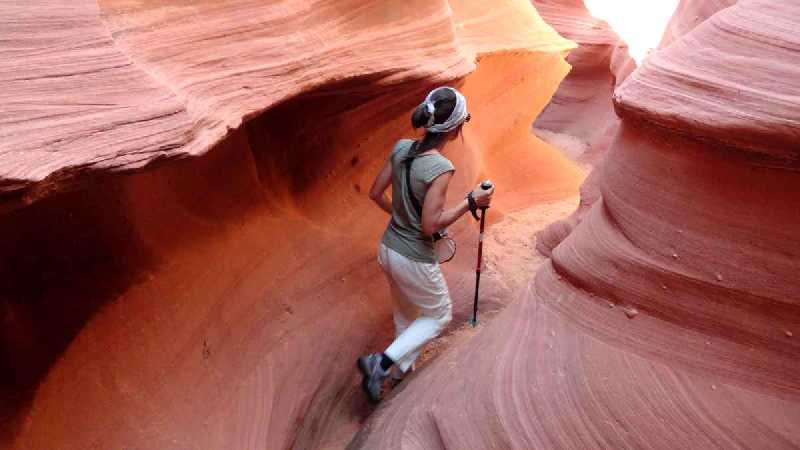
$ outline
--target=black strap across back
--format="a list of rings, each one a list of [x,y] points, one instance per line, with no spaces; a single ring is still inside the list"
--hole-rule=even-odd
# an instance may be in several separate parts
[[[417,156],[408,156],[414,153],[418,145],[418,141],[414,141],[410,148],[404,161],[406,170],[405,174],[406,180],[406,195],[407,197],[418,214],[421,221],[422,219],[422,207],[418,201],[413,194],[411,187],[411,178],[410,174],[413,161]]]
[[[416,157],[416,156],[407,156],[404,162],[406,170],[405,176],[406,178],[406,197],[407,197],[418,214],[421,222],[422,220],[422,207],[419,202],[415,197],[411,189],[411,178],[410,174],[413,161]],[[433,233],[431,237],[434,242],[438,241],[444,237],[446,233],[442,231]],[[413,154],[418,144],[418,140],[414,142],[409,150],[408,155]]]

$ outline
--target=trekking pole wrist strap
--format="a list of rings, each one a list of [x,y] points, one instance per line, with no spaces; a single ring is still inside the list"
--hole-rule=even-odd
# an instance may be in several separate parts
[[[469,210],[472,215],[475,219],[476,221],[480,219],[478,215],[477,214],[478,207],[477,203],[474,198],[472,191],[471,191],[467,194],[466,198],[468,202]]]

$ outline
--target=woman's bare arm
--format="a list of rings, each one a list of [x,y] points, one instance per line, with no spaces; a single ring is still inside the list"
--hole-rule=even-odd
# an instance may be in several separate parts
[[[391,161],[388,160],[374,181],[369,193],[369,197],[382,209],[390,215],[392,214],[392,203],[390,198],[386,195],[385,191],[391,183],[392,171]]]
[[[424,235],[429,236],[436,232],[449,226],[461,217],[465,212],[469,211],[469,203],[467,199],[463,200],[456,205],[448,209],[443,209],[446,202],[448,185],[453,176],[453,172],[447,172],[434,179],[430,185],[423,204],[422,221],[422,230]],[[479,184],[472,192],[475,200],[478,207],[487,207],[490,205],[492,196],[494,192],[494,187],[484,191]]]
[[[434,179],[429,186],[423,205],[422,218],[422,231],[425,236],[430,236],[434,233],[449,226],[470,209],[467,199],[465,199],[449,209],[444,208],[446,202],[448,185],[453,176],[453,172],[446,172]]]

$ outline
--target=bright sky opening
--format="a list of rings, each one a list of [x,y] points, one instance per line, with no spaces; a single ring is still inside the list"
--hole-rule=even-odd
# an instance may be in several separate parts
[[[664,30],[676,8],[679,0],[585,0],[585,4],[594,17],[607,21],[616,32],[628,45],[631,56],[641,65],[649,50],[657,47],[662,37]]]

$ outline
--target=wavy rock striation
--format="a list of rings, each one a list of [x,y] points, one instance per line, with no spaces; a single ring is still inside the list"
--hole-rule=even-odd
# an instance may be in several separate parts
[[[356,355],[384,344],[391,328],[387,287],[374,261],[375,248],[386,219],[365,196],[393,141],[409,135],[408,115],[429,87],[446,82],[460,86],[470,99],[473,117],[460,144],[450,154],[458,169],[453,185],[463,192],[489,173],[506,194],[493,210],[493,219],[520,206],[573,194],[585,174],[555,150],[529,134],[529,126],[570,69],[563,56],[575,45],[558,36],[525,0],[499,1],[489,16],[478,1],[227,1],[135,2],[115,0],[61,2],[37,0],[22,6],[5,2],[6,47],[0,48],[2,101],[0,160],[3,214],[0,218],[0,384],[3,443],[14,448],[313,448],[345,445],[368,410],[352,369]],[[462,249],[447,273],[461,323],[467,313],[476,235],[464,220],[455,230]]]
[[[597,108],[584,110],[593,113],[582,117],[590,117],[589,123],[578,120],[573,121],[579,129],[602,130],[601,139],[589,145],[583,141],[570,139],[570,135],[554,134],[546,130],[538,129],[537,133],[547,138],[556,145],[565,148],[578,148],[576,154],[585,155],[578,158],[578,161],[589,162],[599,165],[605,152],[609,147],[620,125],[620,120],[615,111],[612,99],[614,88],[593,97],[596,102]],[[598,171],[591,173],[580,188],[581,196],[579,208],[566,219],[556,221],[537,235],[536,245],[538,252],[550,257],[552,251],[574,228],[583,218],[590,208],[601,196]],[[707,2],[697,2],[688,0],[680,2],[665,31],[660,47],[666,47],[674,40],[691,30],[717,12],[735,3],[735,0]],[[558,111],[554,100],[537,119],[537,123],[543,122],[552,108]],[[567,107],[563,114],[567,120],[581,114]],[[614,87],[619,86],[631,72],[626,70],[624,78],[616,78]],[[567,85],[563,83],[554,99],[563,91],[565,96],[569,91]],[[591,84],[584,84],[585,89],[591,89]],[[569,30],[558,30],[563,33],[569,33]],[[633,62],[626,54],[626,61]],[[548,125],[554,129],[560,125]],[[598,108],[604,112],[597,114]],[[574,69],[567,79],[573,76]],[[591,28],[596,33],[596,28]]]
[[[173,5],[154,2],[99,1],[81,0],[67,4],[50,0],[39,0],[10,6],[7,16],[12,41],[0,58],[8,64],[0,80],[6,91],[0,182],[5,196],[31,202],[85,171],[116,171],[140,168],[156,160],[202,154],[247,118],[302,92],[327,84],[367,76],[376,86],[389,86],[414,79],[437,83],[462,76],[474,69],[474,63],[456,48],[447,2],[407,2],[400,7],[393,2],[289,2],[280,6],[270,6],[258,1],[239,1],[216,4],[200,1],[179,2]],[[410,20],[414,10],[425,20]],[[20,67],[13,63],[21,58],[26,64]],[[396,24],[403,18],[409,19],[403,27]],[[38,33],[36,26],[47,27]]]
[[[172,154],[189,143],[192,120],[180,99],[171,91],[136,66],[129,57],[118,49],[99,16],[98,2],[91,0],[68,2],[39,0],[25,3],[9,1],[3,2],[4,45],[0,51],[0,80],[3,108],[0,120],[0,196],[5,210],[21,200],[28,201],[45,196],[75,174],[93,168],[115,169],[141,166],[152,160]]]
[[[687,128],[700,138],[768,157],[796,161],[798,155],[796,142],[800,132],[797,126],[800,109],[794,78],[798,71],[791,62],[796,55],[797,41],[784,30],[791,26],[798,6],[791,2],[786,4],[752,1],[723,10],[704,23],[700,29],[671,44],[633,77],[630,83],[616,93],[616,105],[619,113],[636,116],[660,126],[675,129]],[[710,55],[716,56],[711,62],[706,62]],[[693,68],[702,64],[703,71]]]
[[[534,0],[533,3],[544,19],[562,35],[578,43],[578,48],[571,52],[567,59],[573,68],[559,88],[552,100],[534,123],[534,133],[550,141],[580,163],[591,165],[597,162],[608,148],[618,125],[618,119],[614,113],[611,99],[614,88],[621,84],[636,66],[636,62],[628,54],[627,46],[607,23],[592,16],[581,0]]]
[[[736,3],[738,0],[713,0],[709,1],[681,0],[678,5],[674,14],[667,26],[658,48],[664,48],[690,31],[707,20],[710,17],[719,11]]]
[[[504,311],[485,331],[436,362],[373,415],[353,446],[367,448],[793,448],[800,446],[800,341],[800,286],[795,275],[800,267],[800,184],[797,156],[798,90],[797,56],[800,46],[795,30],[800,11],[794,2],[744,1],[718,12],[651,57],[616,90],[615,104],[623,123],[601,166],[594,173],[602,196],[589,209],[583,221],[553,249],[551,262],[538,272],[527,295]]]
[[[612,99],[614,89],[621,84],[636,67],[636,62],[629,56],[627,46],[607,23],[592,16],[581,0],[534,0],[534,4],[545,20],[561,34],[577,42],[579,47],[571,52],[567,60],[573,67],[546,108],[537,118],[533,126],[534,133],[560,149],[570,158],[585,166],[594,166],[599,164],[617,132],[620,121],[614,110]],[[570,233],[590,207],[600,196],[597,176],[590,175],[581,187],[581,200],[578,210],[567,218],[553,223],[545,230],[537,234],[536,243],[537,251],[549,257],[552,249]]]

